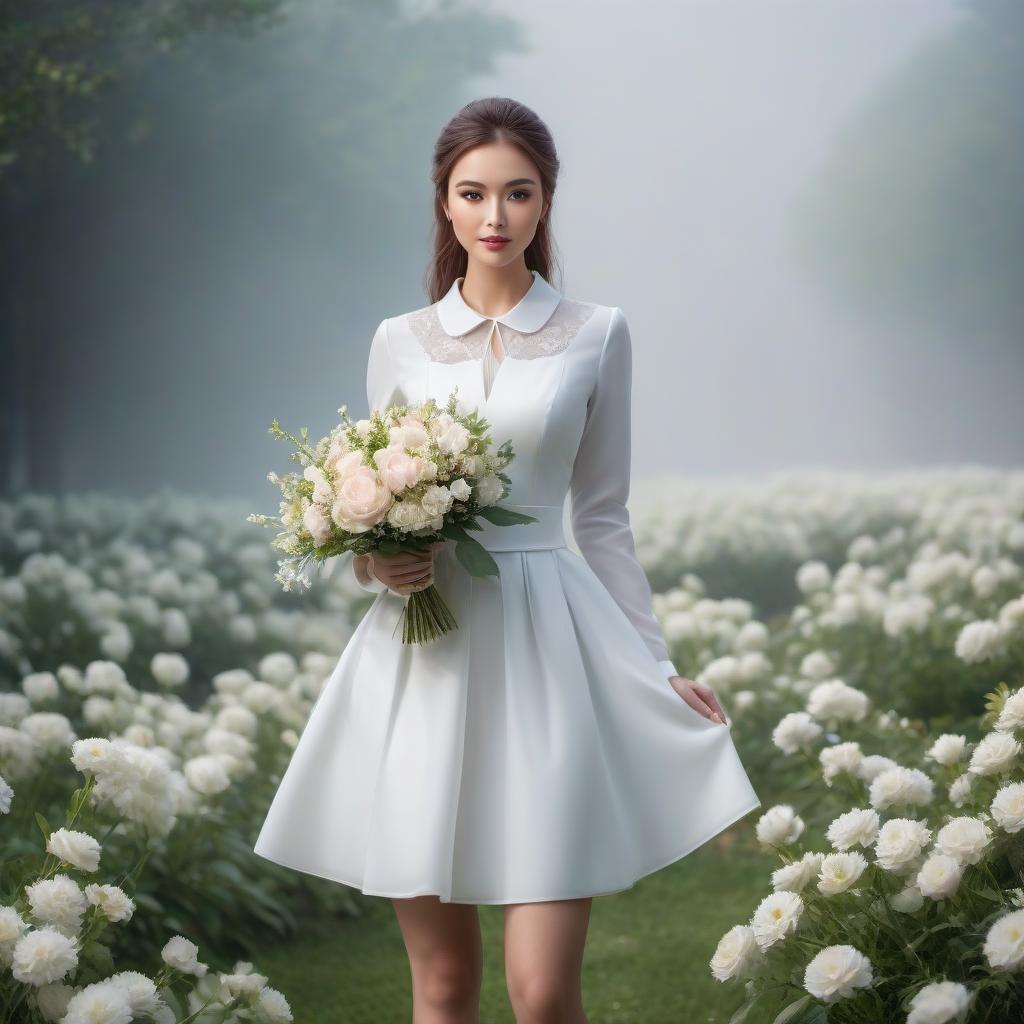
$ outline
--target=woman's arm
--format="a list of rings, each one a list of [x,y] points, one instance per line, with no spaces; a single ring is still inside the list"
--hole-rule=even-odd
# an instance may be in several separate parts
[[[631,466],[631,398],[632,360],[629,327],[620,307],[613,308],[599,364],[596,386],[588,403],[586,423],[574,464],[571,482],[571,520],[574,537],[587,562],[632,623],[668,678],[678,675],[652,607],[652,592],[646,575],[638,560],[626,503],[629,495]]]

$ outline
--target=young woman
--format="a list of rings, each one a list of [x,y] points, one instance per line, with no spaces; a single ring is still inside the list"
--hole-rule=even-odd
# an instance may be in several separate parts
[[[531,110],[510,99],[490,98],[469,103],[444,127],[434,153],[436,234],[427,306],[383,321],[374,334],[368,359],[367,396],[370,409],[432,397],[442,404],[457,385],[460,400],[488,418],[495,442],[513,441],[510,491],[502,503],[534,515],[538,522],[501,528],[488,525],[475,536],[494,554],[501,576],[474,578],[462,570],[449,544],[437,544],[429,555],[361,556],[352,563],[359,585],[377,593],[315,704],[254,849],[264,858],[392,899],[410,959],[416,1023],[477,1021],[482,956],[476,904],[504,904],[507,985],[517,1022],[583,1022],[580,971],[592,896],[617,892],[689,853],[761,804],[735,751],[726,717],[711,688],[677,674],[652,608],[650,587],[636,556],[629,518],[631,339],[621,308],[566,298],[551,285],[550,219],[559,163],[548,129]],[[434,581],[453,610],[459,627],[432,644],[403,646],[398,630],[406,595]],[[571,527],[582,558],[565,545],[562,505],[571,498]]]

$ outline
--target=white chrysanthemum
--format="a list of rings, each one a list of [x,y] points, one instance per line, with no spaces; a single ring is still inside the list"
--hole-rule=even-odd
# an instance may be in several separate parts
[[[943,853],[932,852],[925,860],[917,874],[915,881],[923,896],[935,900],[941,900],[949,898],[955,894],[959,887],[964,867],[957,858]]]
[[[229,669],[218,673],[212,678],[213,687],[218,694],[223,697],[240,695],[248,685],[254,681],[252,674],[246,669]]]
[[[916,884],[911,884],[887,899],[889,904],[895,911],[906,914],[911,914],[920,910],[924,902],[923,894]]]
[[[257,666],[257,675],[259,679],[267,682],[277,687],[284,687],[293,680],[298,672],[298,665],[293,655],[287,652],[277,651],[268,654],[261,658]]]
[[[804,749],[808,749],[823,732],[822,726],[818,723],[805,711],[787,713],[775,727],[772,734],[772,742],[785,753],[792,754]]]
[[[263,1024],[289,1024],[294,1019],[289,1005],[284,995],[279,991],[269,986],[264,986],[259,992],[254,1005],[255,1019]]]
[[[830,823],[826,831],[826,837],[836,850],[845,851],[855,846],[868,847],[873,845],[877,837],[880,825],[880,818],[875,810],[868,808],[861,809],[857,808],[841,814]]]
[[[999,731],[1008,732],[1024,728],[1024,689],[1018,689],[1008,696],[994,726]]]
[[[924,822],[905,818],[894,818],[885,822],[880,829],[875,844],[876,863],[886,870],[899,874],[915,871],[920,867],[923,850],[930,840],[933,833]]]
[[[886,635],[897,639],[911,633],[923,634],[929,627],[936,610],[935,600],[924,594],[912,593],[901,599],[892,600],[885,606],[882,621],[883,630]]]
[[[948,767],[960,762],[964,756],[967,745],[967,740],[965,736],[958,734],[943,734],[935,740],[924,756],[939,764]]]
[[[25,694],[13,693],[0,693],[0,726],[16,727],[21,720],[31,713],[31,705]]]
[[[949,786],[948,791],[950,800],[956,807],[962,807],[970,797],[974,776],[968,771],[958,776]]]
[[[24,694],[32,704],[37,704],[45,701],[58,699],[60,694],[60,687],[57,678],[52,672],[45,671],[32,673],[24,677],[21,684]]]
[[[973,752],[969,764],[969,769],[973,774],[985,776],[1005,774],[1016,767],[1022,750],[1020,742],[1010,733],[990,732],[978,743]]]
[[[135,908],[134,901],[118,886],[110,884],[101,884],[91,883],[85,887],[85,894],[89,903],[99,908],[110,922],[117,922],[129,920],[133,915]]]
[[[18,940],[30,927],[29,922],[25,920],[13,905],[0,906],[0,966],[5,967],[10,966],[14,947]]]
[[[820,682],[809,692],[806,708],[807,712],[819,721],[862,721],[866,716],[870,707],[870,701],[866,694],[850,686],[840,679],[833,679]]]
[[[712,975],[720,981],[751,977],[764,958],[751,925],[734,925],[719,941],[710,965]]]
[[[0,813],[9,813],[14,794],[14,790],[1,775],[0,777]]]
[[[221,974],[219,978],[224,995],[229,999],[250,998],[255,997],[266,985],[268,981],[267,977],[252,970],[252,966],[249,962],[240,961],[235,965],[234,972]]]
[[[907,1017],[907,1024],[959,1024],[965,1020],[973,1002],[974,996],[964,985],[958,982],[944,980],[926,985],[916,993],[910,1002],[910,1011]]]
[[[1024,629],[1024,594],[1007,602],[1000,609],[998,615],[998,621],[1001,628],[1008,634],[1014,634]]]
[[[1024,828],[1024,782],[1014,782],[1001,786],[996,793],[990,806],[990,812],[996,823],[1005,831],[1012,834],[1019,832]]]
[[[217,713],[214,720],[216,726],[230,732],[234,732],[253,740],[257,737],[259,719],[252,710],[239,704],[234,704],[220,709]]]
[[[831,787],[835,778],[845,772],[856,777],[863,755],[859,743],[850,741],[823,748],[819,754],[819,760],[823,768],[823,781]]]
[[[735,649],[740,652],[745,653],[760,652],[765,650],[769,641],[769,633],[766,626],[760,621],[753,620],[744,623],[735,638]]]
[[[153,980],[140,972],[134,971],[122,971],[105,980],[121,991],[129,1005],[133,1019],[140,1018],[153,1018],[166,1008]]]
[[[873,971],[870,961],[859,951],[851,945],[833,945],[821,950],[807,965],[804,975],[804,987],[814,997],[831,1004],[842,998],[847,998],[856,994],[856,990],[870,987],[873,981]]]
[[[130,1004],[126,994],[120,987],[112,983],[109,978],[89,985],[73,995],[68,1004],[66,1014],[61,1024],[131,1024],[133,1017]]]
[[[198,977],[203,977],[208,969],[206,965],[198,961],[198,947],[184,936],[176,935],[167,942],[161,952],[162,959],[170,966],[183,973],[192,974]]]
[[[816,851],[808,851],[799,860],[786,864],[772,872],[772,882],[774,891],[783,891],[798,892],[803,890],[818,874],[824,854]]]
[[[796,583],[801,592],[806,595],[825,590],[831,585],[831,571],[826,563],[819,560],[811,560],[801,565],[798,569],[796,575]]]
[[[68,718],[63,714],[56,712],[35,712],[25,717],[19,724],[19,729],[33,740],[37,747],[48,754],[65,754],[77,737]]]
[[[765,950],[778,942],[797,929],[804,907],[804,901],[799,894],[787,891],[778,891],[768,895],[760,902],[751,919],[750,926],[760,949]]]
[[[255,748],[253,741],[238,733],[215,726],[207,731],[203,738],[203,746],[210,754],[227,755],[238,760],[244,760],[253,755]]]
[[[150,662],[150,671],[155,681],[161,686],[166,688],[179,687],[189,680],[190,670],[188,662],[181,654],[174,652],[158,652],[153,655]]]
[[[897,762],[883,755],[872,754],[864,756],[858,769],[858,775],[865,782],[869,784],[881,773],[892,768],[898,767]]]
[[[849,890],[859,879],[868,865],[866,858],[857,851],[830,853],[822,858],[817,887],[823,895],[836,895]]]
[[[80,930],[83,916],[87,908],[87,901],[80,885],[66,874],[58,873],[52,877],[41,879],[24,888],[28,900],[32,919],[37,922],[54,927],[69,936],[76,936]]]
[[[52,982],[37,988],[35,994],[36,1000],[41,1014],[46,1022],[59,1022],[65,1016],[70,999],[75,993],[75,989],[71,986],[61,982]]]
[[[98,869],[101,852],[100,844],[94,837],[84,832],[71,830],[61,827],[51,833],[46,846],[47,852],[56,856],[63,862],[85,872],[92,872]]]
[[[992,840],[992,832],[985,822],[976,817],[968,816],[960,816],[952,819],[942,826],[935,837],[934,848],[937,852],[951,856],[964,865],[976,864],[982,859]]]
[[[61,980],[78,965],[78,938],[66,936],[56,928],[45,926],[27,932],[15,943],[11,964],[12,976],[19,981],[36,987]]]
[[[869,787],[869,801],[874,808],[882,810],[895,806],[913,805],[918,806],[927,805],[934,800],[934,781],[920,770],[898,766],[882,772],[873,779]]]
[[[255,681],[246,687],[241,696],[242,705],[260,716],[270,713],[279,715],[283,714],[289,703],[284,693],[271,684],[263,681]]]
[[[196,792],[206,796],[211,796],[224,791],[230,786],[231,781],[220,755],[213,754],[196,756],[187,761],[183,767],[184,774],[189,784]]]
[[[799,671],[802,676],[817,681],[825,680],[835,674],[835,666],[833,660],[825,651],[815,650],[805,655],[801,661]]]
[[[1014,970],[1024,964],[1024,910],[1015,910],[996,920],[989,929],[983,947],[983,951],[990,965],[995,969]]]
[[[756,837],[763,845],[776,847],[795,842],[805,830],[805,823],[790,804],[779,804],[768,809],[760,818],[756,824]]]
[[[988,619],[971,622],[964,626],[957,638],[955,645],[955,654],[966,663],[976,663],[995,658],[1005,653],[1007,637],[1005,632],[997,621]]]
[[[169,768],[163,756],[157,751],[117,741],[117,758],[111,758],[112,765],[96,772],[97,782],[93,792],[98,803],[111,806],[120,814],[162,836],[170,831],[176,820],[176,812],[183,787],[188,787],[183,776]]]

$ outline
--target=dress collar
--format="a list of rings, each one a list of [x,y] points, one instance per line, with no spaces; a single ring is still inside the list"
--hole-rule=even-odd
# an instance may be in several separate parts
[[[534,280],[527,292],[511,310],[496,317],[487,317],[470,307],[463,298],[460,286],[465,277],[458,277],[437,304],[438,317],[444,330],[451,336],[462,336],[485,320],[495,320],[520,333],[532,333],[543,327],[558,306],[562,296],[537,270],[531,270]]]

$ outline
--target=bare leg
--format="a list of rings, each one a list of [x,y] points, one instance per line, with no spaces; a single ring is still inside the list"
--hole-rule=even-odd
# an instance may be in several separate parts
[[[582,1002],[581,971],[592,898],[548,901],[507,905],[505,909],[505,967],[507,988],[517,1024],[587,1024]]]
[[[413,1009],[412,1024],[479,1024],[479,1000],[482,977],[482,945],[477,907],[472,904],[443,903],[436,895],[392,899],[408,955],[412,979]]]

